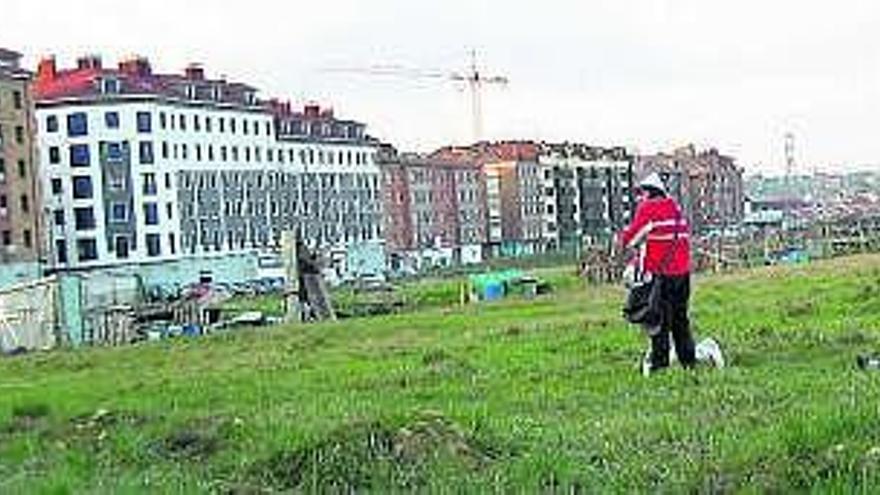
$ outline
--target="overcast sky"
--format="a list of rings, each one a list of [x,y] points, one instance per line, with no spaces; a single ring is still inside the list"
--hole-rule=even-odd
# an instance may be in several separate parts
[[[782,171],[785,132],[796,134],[798,162],[806,170],[862,166],[880,162],[880,2],[869,0],[546,0],[542,1],[462,0],[277,1],[259,0],[2,0],[0,7],[0,45],[24,52],[31,67],[42,54],[56,54],[61,65],[70,65],[81,52],[101,53],[108,64],[125,54],[147,54],[159,71],[177,71],[193,60],[204,63],[209,74],[254,83],[268,96],[286,96],[298,103],[312,99],[333,106],[339,115],[366,121],[373,135],[409,150],[428,150],[444,144],[469,142],[471,135],[470,97],[466,88],[450,81],[377,76],[329,70],[387,65],[442,72],[465,71],[472,47],[478,50],[487,75],[506,75],[512,82],[505,88],[487,88],[484,93],[485,137],[492,139],[527,138],[628,146],[647,153],[692,142],[734,155],[748,171]]]

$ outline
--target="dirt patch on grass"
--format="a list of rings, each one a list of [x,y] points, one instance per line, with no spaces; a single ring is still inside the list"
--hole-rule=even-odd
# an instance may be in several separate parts
[[[797,300],[793,301],[788,301],[781,304],[781,310],[784,315],[789,318],[803,318],[814,315],[817,311],[817,307],[814,301],[810,300]]]
[[[48,405],[41,403],[29,403],[13,406],[11,419],[4,425],[0,429],[3,434],[12,435],[32,431],[37,429],[43,424],[50,414],[50,409]]]
[[[422,363],[431,373],[441,375],[469,375],[475,373],[475,368],[467,361],[457,357],[442,349],[437,349],[426,352],[422,357]]]
[[[210,418],[186,424],[175,429],[156,442],[153,447],[153,452],[162,457],[185,461],[197,461],[209,458],[218,452],[225,441],[231,434],[232,423],[222,418]]]
[[[504,455],[504,451],[478,439],[442,416],[428,414],[397,427],[379,422],[352,425],[333,431],[321,439],[298,448],[282,451],[252,467],[249,477],[254,486],[271,487],[281,490],[316,489],[323,492],[348,492],[375,489],[415,489],[425,487],[431,476],[430,467],[442,464],[472,473],[486,467]],[[247,492],[239,486],[232,491],[238,493]]]

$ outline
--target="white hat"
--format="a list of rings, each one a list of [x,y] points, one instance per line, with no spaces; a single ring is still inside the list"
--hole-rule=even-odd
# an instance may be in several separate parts
[[[666,191],[666,187],[661,177],[656,172],[652,172],[647,176],[642,179],[639,183],[639,188],[653,188],[665,193]]]

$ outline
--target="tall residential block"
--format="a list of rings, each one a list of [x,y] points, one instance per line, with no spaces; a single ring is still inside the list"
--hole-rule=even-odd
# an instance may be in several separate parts
[[[653,172],[659,173],[666,181],[671,193],[681,201],[695,232],[703,232],[735,225],[743,220],[745,212],[745,201],[743,169],[736,164],[735,158],[719,153],[718,149],[697,150],[695,146],[691,145],[674,150],[673,152],[638,157],[638,174],[643,175]]]
[[[384,151],[380,160],[382,170],[385,202],[386,242],[392,261],[392,270],[406,258],[413,258],[417,266],[453,264],[470,260],[479,261],[482,257],[482,247],[486,240],[486,214],[485,183],[480,168],[474,164],[445,159],[441,157],[406,153],[399,154],[389,146]]]
[[[0,272],[0,284],[37,275],[36,265],[42,252],[42,238],[40,234],[40,198],[39,183],[34,155],[34,127],[33,104],[30,87],[31,74],[20,67],[21,54],[0,48]]]
[[[599,147],[582,144],[561,143],[543,145],[538,161],[542,167],[545,194],[544,203],[544,232],[545,242],[549,249],[578,250],[586,243],[606,242],[629,222],[634,208],[633,175],[634,158],[622,147]]]
[[[379,169],[375,162],[377,143],[366,135],[364,124],[336,118],[332,111],[311,104],[297,111],[288,103],[259,99],[256,87],[222,78],[208,78],[202,66],[192,64],[180,73],[156,73],[147,58],[126,59],[110,69],[97,56],[81,57],[74,68],[60,70],[52,58],[41,61],[34,84],[43,182],[51,228],[52,266],[57,269],[84,269],[169,262],[179,260],[277,252],[284,231],[299,231],[311,246],[320,246],[325,253],[344,252],[347,247],[361,243],[382,243]]]

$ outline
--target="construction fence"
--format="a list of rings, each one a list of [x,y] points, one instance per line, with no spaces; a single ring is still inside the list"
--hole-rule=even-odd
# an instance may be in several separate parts
[[[63,274],[19,284],[0,290],[0,351],[7,353],[48,350],[65,346],[96,345],[123,345],[131,342],[135,336],[134,310],[142,300],[143,289],[137,276]]]

